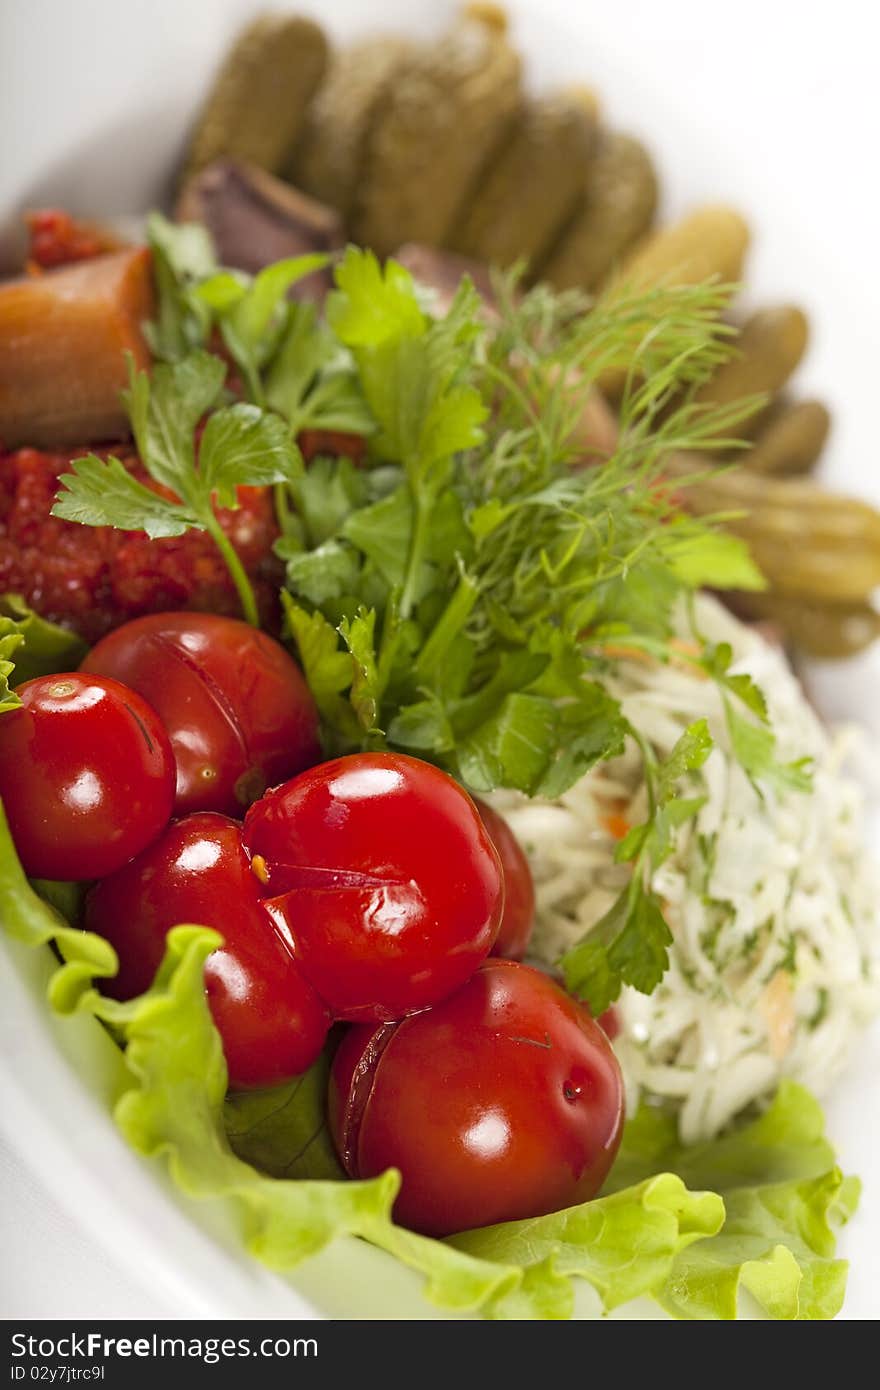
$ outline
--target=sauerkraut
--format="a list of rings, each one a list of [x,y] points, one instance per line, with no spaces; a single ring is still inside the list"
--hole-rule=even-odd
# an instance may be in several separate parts
[[[705,717],[716,745],[699,774],[706,801],[694,820],[677,830],[673,853],[652,878],[674,938],[669,971],[650,997],[626,987],[616,1005],[622,1030],[615,1043],[625,1073],[630,1107],[643,1096],[675,1106],[684,1142],[713,1137],[740,1110],[773,1094],[782,1076],[793,1076],[821,1095],[841,1069],[859,1032],[880,1007],[880,957],[878,953],[878,875],[865,851],[863,797],[857,784],[841,770],[855,735],[825,731],[781,653],[707,597],[697,607],[698,629],[713,642],[729,642],[735,654],[732,670],[749,672],[764,692],[781,759],[813,758],[812,791],[757,789],[731,755],[721,696],[716,684],[692,665],[635,660],[621,662],[612,684],[627,716],[663,758],[689,724]],[[538,963],[552,964],[602,917],[625,882],[628,869],[613,862],[616,837],[645,816],[646,794],[638,749],[632,745],[621,758],[590,773],[556,801],[528,800],[506,792],[493,798],[529,853],[536,884],[537,916],[531,951]]]

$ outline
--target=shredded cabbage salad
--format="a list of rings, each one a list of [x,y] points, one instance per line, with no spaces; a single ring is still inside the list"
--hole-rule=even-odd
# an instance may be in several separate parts
[[[687,727],[705,717],[716,745],[702,768],[692,775],[706,800],[696,817],[676,830],[673,852],[651,882],[673,934],[670,969],[650,997],[626,986],[617,1004],[621,1029],[616,1045],[624,1069],[631,1111],[642,1097],[670,1103],[677,1109],[681,1139],[688,1143],[713,1137],[748,1104],[771,1097],[783,1077],[794,1077],[821,1095],[841,1070],[860,1031],[880,1007],[879,876],[864,851],[864,811],[860,789],[840,770],[854,737],[846,732],[831,736],[818,721],[782,653],[706,596],[696,606],[698,629],[710,642],[731,644],[735,670],[749,673],[765,694],[781,758],[807,754],[812,758],[812,790],[757,788],[732,754],[718,686],[696,666],[635,659],[618,663],[611,683],[627,717],[661,756],[666,756]],[[646,795],[639,750],[631,742],[624,756],[595,770],[554,801],[500,793],[493,798],[528,850],[536,883],[538,917],[532,948],[538,960],[551,965],[606,912],[629,872],[614,861],[615,839],[644,816]]]

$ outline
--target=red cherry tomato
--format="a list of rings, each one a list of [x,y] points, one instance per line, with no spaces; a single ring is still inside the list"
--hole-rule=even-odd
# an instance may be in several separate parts
[[[621,1034],[621,1023],[619,1014],[616,1008],[612,1005],[600,1015],[597,1021],[599,1025],[603,1030],[611,1042]]]
[[[456,993],[433,1008],[394,1024],[350,1028],[333,1062],[329,1095],[329,1124],[341,1160],[351,1178],[369,1178],[394,1165],[402,1172],[402,1187],[395,1206],[395,1218],[412,1229],[437,1236],[502,1221],[535,1217],[593,1198],[599,1190],[617,1153],[623,1118],[623,1090],[619,1066],[606,1037],[585,1011],[548,977],[528,966],[490,959]]]
[[[329,1025],[327,1012],[303,976],[262,905],[236,823],[218,814],[199,813],[172,824],[158,841],[121,870],[92,888],[86,900],[85,926],[109,940],[119,954],[120,972],[103,987],[116,998],[129,998],[147,989],[163,956],[167,931],[174,925],[188,923],[211,927],[223,933],[225,945],[207,957],[204,981],[211,1011],[223,1043],[232,1087],[270,1086],[306,1070],[321,1052]]]
[[[211,614],[165,613],[134,619],[97,642],[80,669],[106,674],[129,684],[154,705],[168,730],[177,764],[176,815],[207,809],[237,816],[269,786],[309,766],[320,758],[317,714],[313,698],[296,663],[277,641],[243,622]]]
[[[521,960],[526,952],[534,921],[535,911],[535,890],[529,862],[519,842],[506,820],[487,803],[476,798],[475,804],[499,855],[504,873],[505,897],[503,918],[492,954],[506,959]]]
[[[268,793],[247,812],[243,838],[275,919],[289,932],[294,951],[310,981],[338,1019],[359,1020],[397,1018],[438,1001],[464,982],[493,946],[503,907],[503,880],[498,856],[470,798],[449,776],[428,764],[404,755],[370,752],[323,763]]]
[[[114,680],[74,673],[35,678],[17,688],[22,704],[0,716],[0,790],[12,836],[26,873],[37,878],[85,881],[113,872],[160,834],[171,816],[174,792],[174,761],[168,737],[155,711],[134,691]]]
[[[297,442],[304,459],[308,463],[317,456],[345,457],[357,464],[361,461],[366,451],[366,438],[362,435],[341,431],[317,429],[304,429],[297,436]]]

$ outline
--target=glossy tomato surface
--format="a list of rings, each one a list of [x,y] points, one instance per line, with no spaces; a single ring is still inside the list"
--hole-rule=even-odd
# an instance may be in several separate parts
[[[334,1059],[329,1094],[329,1121],[337,1150],[350,1177],[369,1178],[394,1165],[402,1172],[402,1188],[394,1208],[396,1220],[413,1229],[438,1236],[497,1222],[535,1217],[587,1200],[598,1193],[618,1150],[623,1118],[623,1088],[619,1067],[607,1038],[585,1011],[548,977],[528,966],[490,959],[456,993],[432,1009],[378,1029],[362,1025],[349,1029]]]
[[[171,816],[174,793],[174,760],[168,738],[156,712],[133,690],[116,681],[75,672],[33,679],[17,688],[22,704],[0,717],[0,793],[18,853],[27,874],[43,878],[82,881],[112,873],[161,833]]]
[[[524,850],[506,820],[488,804],[478,799],[475,803],[501,860],[505,886],[505,901],[502,921],[492,954],[506,959],[521,960],[525,954],[534,924],[535,908],[535,889],[530,866]]]
[[[235,1087],[269,1086],[305,1071],[321,1051],[329,1025],[327,1012],[299,970],[259,899],[236,822],[214,813],[197,813],[170,826],[160,840],[120,871],[94,887],[87,896],[85,926],[110,940],[120,959],[120,972],[103,987],[116,998],[129,998],[147,989],[163,956],[167,931],[177,924],[210,926],[224,935],[224,946],[208,956],[204,972],[209,1004],[224,1047],[231,1084]]]
[[[201,810],[238,815],[270,785],[280,781],[319,760],[317,711],[297,663],[275,639],[239,620],[209,614],[163,613],[135,619],[101,639],[85,659],[81,669],[105,674],[128,683],[154,705],[168,730],[177,765],[176,815]]]
[[[421,760],[391,753],[368,753],[336,759],[313,768],[264,796],[246,815],[243,837],[273,916],[285,928],[305,973],[337,1018],[352,1020],[396,1018],[439,1000],[463,983],[489,952],[495,940],[503,908],[503,882],[499,858],[471,799],[449,776]]]

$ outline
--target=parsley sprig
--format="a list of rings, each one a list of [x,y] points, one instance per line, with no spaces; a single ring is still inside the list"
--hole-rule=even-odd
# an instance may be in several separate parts
[[[136,480],[117,457],[103,459],[94,454],[72,461],[71,471],[60,476],[62,487],[53,508],[53,515],[90,525],[145,531],[150,538],[175,537],[194,527],[209,532],[228,567],[248,622],[260,624],[254,592],[239,557],[216,517],[215,505],[236,509],[240,485],[264,486],[288,480],[302,464],[282,419],[249,403],[218,406],[227,369],[218,357],[197,348],[174,364],[157,364],[150,377],[129,361],[129,388],[124,397],[141,463],[159,488],[155,490]],[[208,417],[196,451],[195,430],[204,416]]]
[[[748,673],[731,673],[733,653],[729,643],[712,644],[704,643],[700,664],[705,672],[715,681],[721,692],[727,730],[733,754],[751,781],[758,795],[763,797],[765,787],[777,791],[792,791],[808,792],[812,784],[810,772],[811,759],[804,758],[786,763],[780,761],[777,756],[775,735],[769,725],[769,716],[765,696]],[[749,719],[740,705],[754,717]]]
[[[669,964],[668,950],[673,938],[664,917],[662,904],[652,887],[653,876],[673,851],[676,829],[694,818],[705,802],[705,795],[681,796],[681,785],[704,764],[714,746],[707,722],[703,718],[685,729],[666,760],[659,763],[650,747],[630,728],[640,745],[649,806],[645,821],[631,828],[617,848],[616,861],[631,865],[630,880],[603,918],[560,961],[569,990],[587,1000],[595,1017],[604,1012],[617,998],[624,983],[650,995],[663,976]]]

